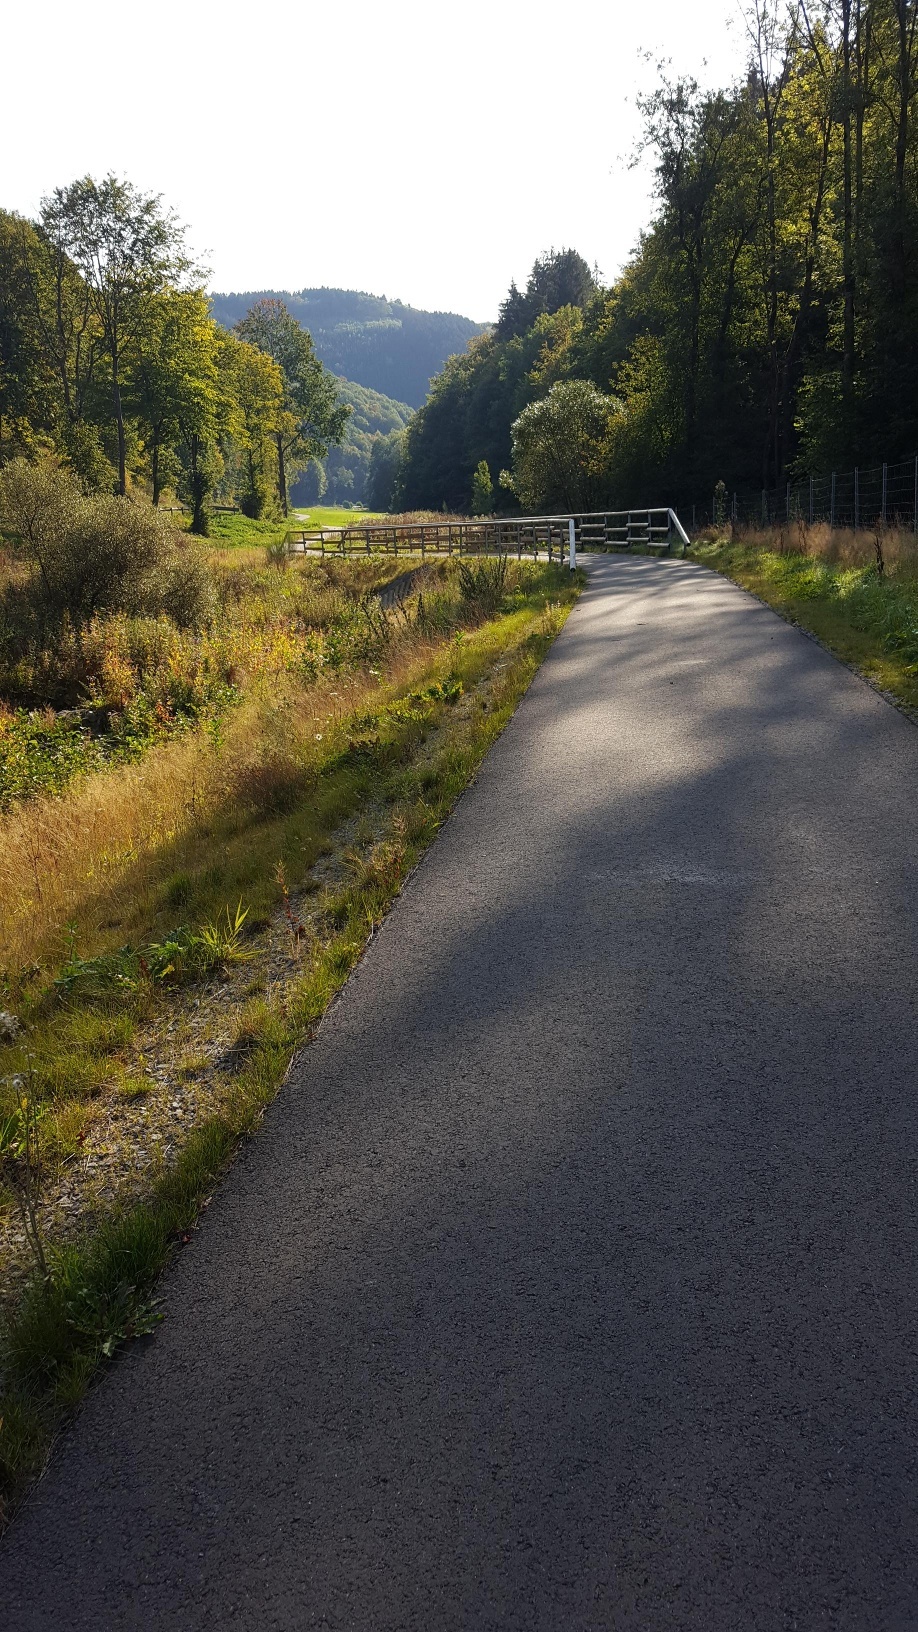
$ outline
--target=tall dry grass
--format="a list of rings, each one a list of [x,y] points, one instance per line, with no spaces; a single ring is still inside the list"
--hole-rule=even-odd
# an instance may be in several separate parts
[[[384,679],[364,671],[304,686],[291,676],[277,676],[269,689],[260,688],[229,716],[220,732],[209,726],[155,746],[139,761],[88,775],[56,797],[39,797],[17,805],[0,819],[0,967],[14,979],[33,965],[55,967],[66,954],[69,926],[76,926],[82,956],[123,940],[150,919],[163,879],[215,846],[229,842],[260,812],[280,808],[336,757],[353,715],[381,705],[429,674],[439,652],[446,655],[449,642],[413,636],[389,652]]]
[[[806,555],[832,566],[855,568],[877,566],[881,560],[885,570],[903,577],[918,577],[918,537],[910,530],[891,525],[866,528],[833,528],[826,522],[808,523],[800,518],[784,524],[767,527],[741,523],[728,524],[731,541],[776,552]]]
[[[177,736],[155,741],[139,758],[88,772],[59,793],[13,804],[0,818],[0,968],[14,979],[33,965],[53,969],[66,957],[72,925],[81,956],[90,956],[147,931],[156,912],[163,910],[163,883],[186,867],[198,874],[229,853],[236,858],[255,843],[255,825],[303,799],[347,741],[349,722],[461,663],[461,648],[451,641],[458,626],[474,627],[487,614],[458,595],[458,563],[437,563],[424,587],[424,617],[392,617],[367,658],[344,650],[342,663],[305,663],[311,631],[330,643],[338,624],[348,634],[347,610],[360,614],[360,597],[384,569],[372,561],[306,567],[292,598],[273,574],[235,562],[221,567],[222,626],[195,636],[112,617],[100,633],[114,691],[118,657],[128,692],[145,666],[134,649],[138,641],[152,642],[166,669],[174,662],[186,673],[193,643],[195,661],[229,675],[243,688],[240,704]],[[532,569],[511,563],[505,589],[524,594]]]

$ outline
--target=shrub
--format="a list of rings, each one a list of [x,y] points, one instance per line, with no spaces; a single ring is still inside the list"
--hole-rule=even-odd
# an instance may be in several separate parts
[[[84,731],[76,730],[50,713],[30,714],[23,711],[13,713],[0,708],[0,811],[15,800],[41,793],[59,793],[78,772],[98,768],[104,761],[104,749]]]
[[[463,601],[470,610],[484,617],[491,616],[499,610],[504,596],[507,576],[507,555],[501,555],[491,560],[483,559],[474,565],[467,561],[460,562],[458,576],[460,593]]]
[[[67,618],[79,629],[105,610],[152,615],[165,611],[184,627],[199,626],[211,618],[216,601],[209,571],[193,545],[179,537],[161,515],[150,506],[107,494],[83,494],[72,475],[48,461],[33,465],[17,459],[0,474],[0,524],[17,539],[30,572],[25,584],[7,592],[4,623],[26,634],[61,626]]]

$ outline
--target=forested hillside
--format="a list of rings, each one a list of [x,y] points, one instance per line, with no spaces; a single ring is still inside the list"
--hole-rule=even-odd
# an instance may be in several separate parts
[[[511,428],[529,404],[548,403],[540,418],[545,470],[551,438],[577,450],[594,501],[707,503],[718,479],[734,490],[778,489],[795,475],[908,456],[918,447],[918,38],[918,9],[912,0],[837,0],[785,7],[758,0],[746,7],[750,58],[742,81],[722,91],[705,92],[690,80],[663,83],[643,103],[644,145],[655,161],[658,208],[622,277],[609,289],[592,289],[581,261],[579,285],[564,288],[563,257],[543,257],[524,293],[511,288],[498,325],[449,362],[409,430],[394,485],[398,504],[468,506],[475,469],[486,460],[501,504],[539,503],[532,479],[534,422],[526,420],[527,468],[521,471]],[[542,502],[566,486],[556,470],[541,483]],[[589,382],[594,395],[575,397],[559,388],[567,381]],[[496,486],[501,470],[512,472],[513,488]]]
[[[340,289],[320,288],[289,292],[268,291],[211,295],[211,310],[216,319],[228,329],[241,319],[253,303],[264,298],[280,298],[311,336],[318,356],[330,370],[399,402],[418,407],[426,398],[431,378],[442,369],[449,355],[463,351],[469,340],[486,326],[456,314],[424,311],[381,297]]]
[[[374,445],[379,439],[399,435],[407,427],[413,411],[409,406],[346,379],[337,380],[339,401],[351,410],[340,441],[325,458],[313,461],[292,490],[293,503],[302,505],[314,503],[321,499],[330,504],[360,504],[366,502],[368,477]]]

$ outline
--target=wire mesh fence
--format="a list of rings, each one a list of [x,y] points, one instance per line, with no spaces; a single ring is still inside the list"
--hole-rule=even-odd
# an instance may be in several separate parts
[[[891,525],[918,533],[918,455],[908,460],[800,479],[781,488],[740,493],[723,490],[712,495],[711,506],[692,506],[693,531],[710,524],[730,520],[751,525],[779,527],[797,522],[826,523],[833,527],[862,528]]]

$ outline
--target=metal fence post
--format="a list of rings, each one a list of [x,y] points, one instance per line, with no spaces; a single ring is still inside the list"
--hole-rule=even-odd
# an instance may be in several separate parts
[[[811,473],[809,480],[809,522],[812,526],[814,519],[814,479]]]
[[[762,522],[763,526],[768,526],[768,509],[767,490],[762,490]]]
[[[859,468],[855,466],[854,473],[854,527],[856,531],[858,529],[860,516],[859,491]]]
[[[574,519],[570,517],[569,524],[569,566],[572,573],[576,568],[576,528]]]
[[[836,473],[833,471],[831,475],[830,520],[830,526],[834,529],[836,516]],[[918,460],[915,465],[918,466]]]
[[[789,525],[791,512],[791,484],[788,482],[786,490],[786,520]]]
[[[881,510],[882,523],[885,525],[887,517],[887,465],[884,461],[882,468]]]

